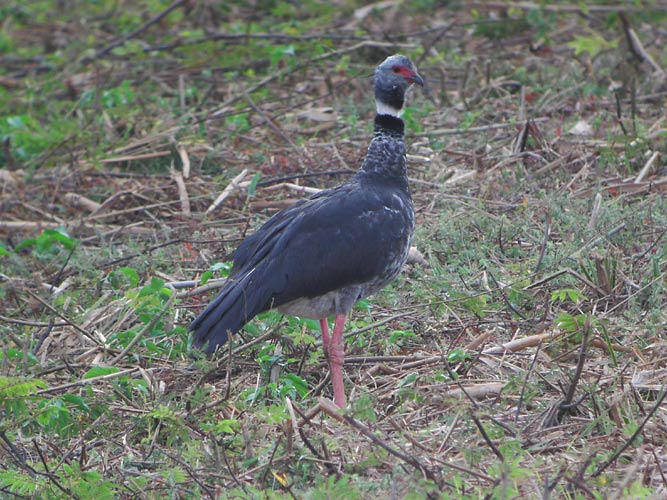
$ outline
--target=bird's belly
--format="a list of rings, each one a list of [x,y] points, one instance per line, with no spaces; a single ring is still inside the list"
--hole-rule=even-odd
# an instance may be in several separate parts
[[[396,278],[404,262],[397,262],[386,274],[371,282],[347,286],[315,297],[302,297],[280,305],[275,308],[283,313],[289,315],[312,319],[320,319],[339,314],[348,314],[356,302],[379,291]]]
[[[314,297],[302,297],[276,307],[279,311],[285,314],[312,319],[320,319],[337,314],[347,314],[356,302],[368,294],[364,285],[352,285],[341,289],[332,291],[320,296]]]

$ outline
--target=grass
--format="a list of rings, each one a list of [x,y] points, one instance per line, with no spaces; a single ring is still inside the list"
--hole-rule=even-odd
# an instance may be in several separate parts
[[[655,498],[664,495],[664,347],[667,208],[665,200],[664,93],[653,68],[630,50],[620,15],[593,9],[583,16],[559,2],[532,9],[457,9],[427,1],[365,11],[360,3],[262,2],[255,11],[242,2],[173,4],[162,1],[112,5],[67,0],[57,9],[51,2],[11,3],[0,8],[0,236],[0,407],[0,492],[9,498],[561,498]],[[428,265],[411,264],[387,290],[357,305],[348,326],[346,376],[351,408],[336,414],[321,398],[331,397],[316,322],[267,312],[246,326],[220,360],[190,360],[187,326],[210,298],[201,288],[229,272],[225,263],[240,240],[276,211],[302,195],[280,184],[286,181],[323,189],[343,181],[359,165],[371,134],[370,73],[379,60],[398,49],[416,60],[429,88],[413,96],[406,113],[412,190],[419,221],[415,243]],[[661,23],[666,13],[648,2],[643,10],[627,7],[627,20],[657,64],[665,67]],[[245,168],[249,174],[212,214],[204,215],[214,199]]]

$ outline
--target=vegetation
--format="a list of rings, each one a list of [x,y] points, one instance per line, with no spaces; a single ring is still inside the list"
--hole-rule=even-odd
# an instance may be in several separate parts
[[[465,2],[359,2],[203,1],[88,2],[80,0],[9,2],[0,5],[0,447],[0,495],[4,498],[445,498],[660,498],[667,491],[665,446],[667,211],[665,31],[666,11],[656,2]],[[399,51],[411,56],[429,83],[425,94],[414,93],[406,113],[413,194],[418,215],[417,249],[422,253],[386,291],[356,306],[348,332],[346,373],[351,409],[333,410],[316,322],[268,312],[249,324],[218,359],[193,361],[189,356],[187,326],[227,274],[229,255],[243,236],[308,190],[334,186],[356,170],[372,132],[371,70],[384,56]]]

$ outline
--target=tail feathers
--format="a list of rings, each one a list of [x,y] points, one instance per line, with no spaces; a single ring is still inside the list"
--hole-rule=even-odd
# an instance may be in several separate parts
[[[229,282],[220,293],[194,321],[188,328],[194,332],[192,345],[208,355],[212,354],[217,348],[227,342],[229,334],[234,334],[256,315],[266,309],[265,305],[267,301],[261,294],[252,289],[251,272],[240,278]]]

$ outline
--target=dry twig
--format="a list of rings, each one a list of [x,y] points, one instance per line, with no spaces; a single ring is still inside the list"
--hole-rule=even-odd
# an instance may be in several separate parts
[[[206,211],[206,215],[208,215],[217,209],[224,201],[239,185],[248,173],[250,171],[247,169],[243,169],[238,175],[234,177],[221,193],[209,207]]]
[[[319,398],[319,407],[326,413],[338,421],[351,426],[373,442],[383,448],[391,454],[402,460],[421,472],[426,477],[439,485],[440,482],[433,472],[417,458],[402,450],[398,450],[390,445],[380,438],[370,429],[360,422],[348,415],[340,413],[340,410],[329,400],[325,398]]]

